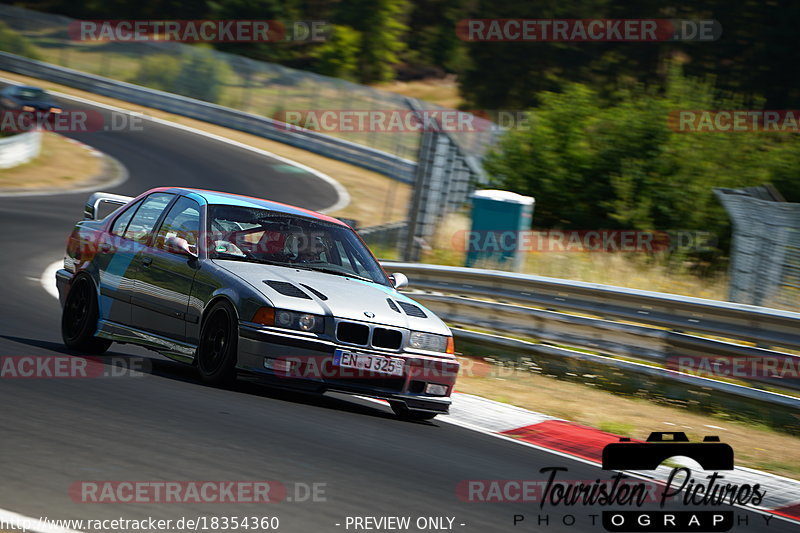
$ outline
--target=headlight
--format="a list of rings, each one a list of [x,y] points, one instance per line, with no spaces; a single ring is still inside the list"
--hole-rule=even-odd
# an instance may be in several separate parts
[[[412,331],[409,337],[408,346],[414,349],[441,352],[445,352],[448,347],[448,341],[449,337],[441,335]]]
[[[307,314],[300,314],[297,322],[300,329],[306,331],[313,331],[317,329],[318,321],[317,317],[315,315]]]
[[[286,328],[291,328],[294,321],[293,313],[286,311],[281,310],[276,313],[275,320],[275,325],[279,327]]]
[[[322,333],[324,329],[324,317],[318,315],[294,312],[292,311],[262,307],[254,314],[253,321],[265,325],[316,333]]]
[[[35,108],[31,106],[26,105],[21,109],[25,112],[31,112],[35,111]]]

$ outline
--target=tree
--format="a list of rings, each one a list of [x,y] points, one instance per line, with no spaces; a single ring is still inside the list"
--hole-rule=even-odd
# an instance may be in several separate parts
[[[321,74],[354,81],[358,78],[358,57],[362,37],[357,31],[347,26],[334,26],[328,41],[316,48],[313,53],[317,62],[314,70]]]
[[[723,35],[714,42],[671,41],[635,43],[621,42],[566,43],[562,42],[468,42],[465,47],[469,60],[460,81],[461,91],[470,106],[489,109],[506,108],[520,109],[539,104],[535,96],[544,91],[558,90],[559,80],[579,82],[593,86],[603,98],[608,96],[620,76],[651,84],[656,81],[664,82],[663,59],[686,58],[686,74],[693,76],[715,75],[717,88],[766,98],[766,106],[776,109],[791,109],[800,106],[800,71],[791,67],[797,59],[796,29],[800,21],[800,3],[785,2],[697,0],[692,2],[666,3],[653,0],[571,0],[538,2],[534,13],[526,0],[478,0],[467,18],[599,18],[622,19],[660,18],[697,20],[714,19],[720,23]]]
[[[405,47],[403,39],[408,28],[403,20],[410,6],[408,0],[343,0],[340,5],[335,19],[338,23],[349,26],[359,32],[361,36],[358,64],[359,82],[366,83],[389,81],[394,77],[393,65],[399,62],[399,54]]]
[[[792,134],[746,133],[697,133],[674,131],[667,122],[671,111],[695,109],[742,109],[745,100],[743,96],[730,93],[721,96],[711,80],[685,77],[678,66],[672,65],[667,73],[665,91],[638,83],[627,83],[618,88],[611,103],[603,104],[595,89],[579,83],[566,83],[560,92],[545,92],[538,95],[541,105],[529,111],[529,126],[509,131],[484,163],[496,186],[536,197],[535,226],[582,229],[621,228],[676,230],[705,230],[725,235],[729,220],[711,192],[714,187],[742,187],[774,182],[782,189],[785,183],[794,183],[786,189],[792,198],[800,192],[797,177],[800,173],[800,141]]]
[[[40,59],[40,55],[35,46],[31,43],[27,37],[12,29],[4,22],[0,20],[0,50],[9,53],[19,55],[33,59]]]
[[[209,102],[216,103],[220,101],[223,86],[226,80],[230,75],[230,70],[226,63],[217,59],[211,49],[199,47],[194,47],[187,52],[181,62],[180,70],[175,81],[174,92],[187,96]]]
[[[464,44],[458,37],[454,29],[459,21],[466,16],[465,0],[413,0],[408,22],[409,30],[407,36],[407,52],[403,55],[409,62],[435,66],[451,72],[459,72],[465,67]]]

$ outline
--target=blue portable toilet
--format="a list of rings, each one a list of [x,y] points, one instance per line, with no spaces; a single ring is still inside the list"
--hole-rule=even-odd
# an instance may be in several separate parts
[[[471,196],[472,207],[471,218],[471,230],[466,237],[466,246],[467,252],[465,266],[472,267],[478,262],[491,263],[493,267],[522,271],[525,254],[522,245],[522,233],[531,229],[535,198],[507,191],[497,190],[477,190]]]

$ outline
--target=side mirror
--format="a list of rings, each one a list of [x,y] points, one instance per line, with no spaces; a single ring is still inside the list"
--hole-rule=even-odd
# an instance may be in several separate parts
[[[402,289],[408,286],[409,281],[406,275],[401,273],[394,273],[389,276],[389,278],[394,288],[398,290]]]
[[[168,238],[165,242],[165,248],[168,252],[187,256],[193,259],[197,259],[198,255],[191,250],[187,240],[182,238],[173,236]]]

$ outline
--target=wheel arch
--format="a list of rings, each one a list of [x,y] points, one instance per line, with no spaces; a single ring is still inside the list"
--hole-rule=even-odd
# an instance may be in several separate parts
[[[238,307],[231,297],[227,294],[223,293],[214,296],[208,301],[203,310],[200,321],[201,327],[201,331],[210,311],[217,303],[223,302],[229,305],[233,310],[238,323],[240,313]]]
[[[72,276],[67,285],[70,290],[74,286],[76,282],[83,278],[87,278],[93,287],[96,299],[99,306],[100,298],[100,292],[99,285],[97,281],[91,273],[85,270],[80,270]],[[68,291],[67,297],[69,293]]]

